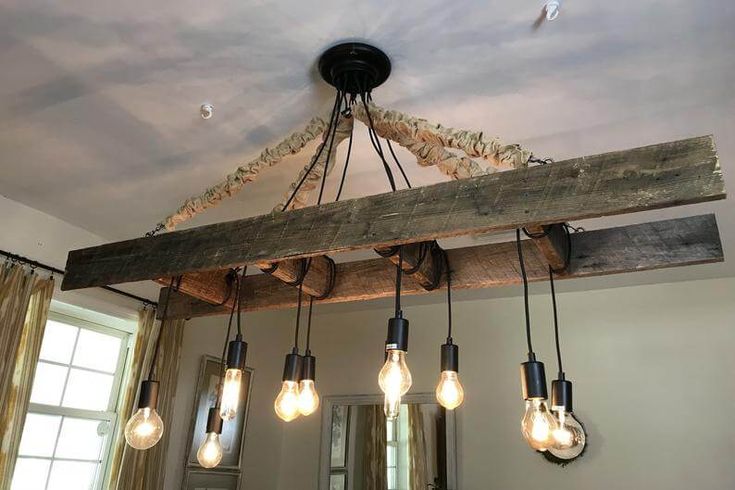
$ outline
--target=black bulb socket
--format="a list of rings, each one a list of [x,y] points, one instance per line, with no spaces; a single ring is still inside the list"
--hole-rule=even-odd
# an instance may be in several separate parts
[[[142,382],[138,402],[138,408],[145,408],[156,409],[157,405],[159,389],[159,384],[157,381],[147,380]]]
[[[446,343],[441,345],[441,371],[451,371],[458,372],[459,358],[459,350],[458,346],[452,343]]]
[[[218,434],[222,434],[223,423],[223,419],[221,418],[220,411],[218,407],[212,407],[209,409],[206,428],[206,433],[214,432]]]
[[[228,346],[227,361],[227,369],[235,369],[244,370],[246,361],[247,350],[248,344],[242,340],[242,336],[238,334],[235,340],[229,342]]]
[[[543,362],[537,361],[529,355],[529,361],[525,362],[521,364],[521,376],[522,392],[524,400],[535,399],[547,399],[548,395],[545,371]]]
[[[572,382],[564,379],[557,379],[552,381],[551,392],[551,404],[552,408],[563,407],[566,413],[573,413],[573,397]]]
[[[388,319],[388,333],[385,348],[386,352],[393,350],[398,350],[407,352],[408,348],[409,326],[409,321],[401,316]]]
[[[316,358],[311,355],[310,351],[306,351],[305,355],[302,357],[302,361],[301,374],[300,380],[315,380],[316,362]]]
[[[302,366],[302,358],[297,352],[295,348],[291,353],[286,355],[283,376],[282,381],[290,381],[299,382],[301,374]]]

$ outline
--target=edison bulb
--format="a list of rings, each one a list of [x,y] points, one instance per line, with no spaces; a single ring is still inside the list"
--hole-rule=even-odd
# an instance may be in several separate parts
[[[446,409],[453,410],[462,404],[464,397],[464,391],[456,371],[450,371],[442,371],[439,383],[435,391],[438,402]]]
[[[282,388],[275,401],[274,405],[275,411],[279,418],[286,422],[289,422],[295,419],[300,415],[299,408],[299,391],[297,382],[285,380],[287,381],[283,381]]]
[[[242,377],[242,371],[239,369],[227,369],[225,374],[220,407],[220,415],[223,420],[232,420],[236,417],[239,402]]]
[[[550,453],[562,459],[572,459],[580,455],[586,445],[586,437],[583,429],[581,425],[572,413],[568,413],[563,408],[556,412],[558,419],[557,425],[553,432],[553,443],[549,448]]]
[[[220,434],[213,432],[209,432],[200,446],[197,452],[197,459],[200,465],[205,468],[214,468],[219,464],[223,456],[223,449],[220,440]]]
[[[138,409],[136,413],[130,418],[126,424],[124,433],[127,443],[132,447],[136,449],[143,450],[151,448],[161,439],[164,429],[164,424],[156,410],[148,407]]]
[[[316,389],[314,380],[306,379],[300,382],[299,386],[298,409],[301,415],[307,416],[312,414],[318,409],[320,400]]]
[[[546,451],[553,443],[553,439],[552,435],[557,426],[555,419],[548,409],[545,400],[534,398],[526,401],[526,410],[521,423],[523,436],[532,448],[539,451]]]
[[[399,350],[388,350],[386,361],[379,374],[378,380],[380,388],[385,393],[384,408],[385,414],[387,418],[392,419],[396,418],[400,409],[401,397],[407,393],[412,384],[412,377],[405,360],[406,352]]]

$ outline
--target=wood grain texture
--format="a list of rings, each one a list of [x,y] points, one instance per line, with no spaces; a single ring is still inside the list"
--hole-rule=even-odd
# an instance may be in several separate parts
[[[566,268],[566,263],[568,259],[568,242],[564,225],[562,224],[553,224],[555,225],[537,226],[526,227],[528,233],[534,236],[533,240],[535,244],[546,258],[549,265],[558,273],[564,273]]]
[[[318,255],[334,252],[418,242],[441,238],[556,223],[725,198],[724,184],[712,136],[690,139],[563,161],[552,164],[503,172],[378,195],[211,225],[69,252],[62,289],[66,290],[136,281],[255,263]]]
[[[566,274],[559,278],[576,278],[718,262],[725,260],[714,215],[710,214],[571,234],[572,257]],[[521,283],[515,242],[502,243],[447,250],[453,273],[453,288],[470,289],[494,287]],[[395,266],[384,258],[337,264],[337,278],[333,295],[319,302],[330,303],[366,300],[393,296],[395,286]],[[243,291],[242,305],[244,310],[252,311],[295,307],[297,299],[297,291],[267,275],[248,276]],[[175,292],[172,296],[169,312],[173,319],[222,314],[228,310],[226,306],[216,307],[186,295]],[[523,245],[529,279],[534,282],[548,280],[548,264],[546,258],[532,240],[524,240]],[[404,281],[402,294],[411,295],[428,293],[421,285],[414,281]],[[444,289],[444,280],[436,291]],[[165,293],[160,298],[165,301]]]
[[[397,252],[386,258],[396,266],[401,263],[404,272],[416,271],[409,276],[426,290],[435,289],[440,282],[441,276],[444,272],[442,251],[436,242],[423,242],[404,245],[402,252],[402,260]],[[386,254],[390,253],[390,247],[375,250],[380,254]]]

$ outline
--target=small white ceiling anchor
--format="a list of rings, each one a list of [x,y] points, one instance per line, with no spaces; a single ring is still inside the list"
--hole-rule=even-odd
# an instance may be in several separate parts
[[[548,0],[545,5],[544,10],[545,8],[546,18],[547,20],[551,21],[555,20],[558,16],[560,11],[561,5],[561,0]]]
[[[206,103],[201,105],[200,109],[200,113],[201,117],[205,120],[208,120],[212,118],[214,112],[214,108],[212,104]]]

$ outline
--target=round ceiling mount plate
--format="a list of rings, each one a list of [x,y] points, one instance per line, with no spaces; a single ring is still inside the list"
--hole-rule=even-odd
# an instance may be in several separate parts
[[[346,42],[334,46],[326,50],[321,56],[319,62],[319,70],[322,77],[326,82],[338,89],[342,89],[351,94],[357,94],[363,92],[369,92],[386,81],[391,71],[391,62],[387,55],[381,50],[371,45],[358,42]]]

